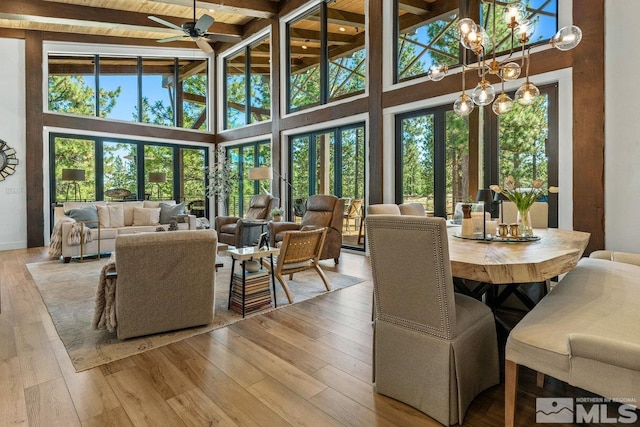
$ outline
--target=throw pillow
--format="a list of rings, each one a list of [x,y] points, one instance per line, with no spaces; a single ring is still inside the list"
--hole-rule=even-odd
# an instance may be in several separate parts
[[[109,213],[110,221],[110,225],[112,228],[116,228],[125,227],[124,211],[124,207],[120,204],[110,204],[107,205]]]
[[[110,228],[111,224],[109,212],[107,206],[96,206],[97,210],[97,212],[101,228]]]
[[[92,205],[81,208],[77,208],[71,209],[67,212],[65,212],[65,215],[79,222],[95,221],[97,222],[89,222],[85,225],[90,228],[97,228],[99,220],[97,210],[95,206]]]
[[[184,202],[174,205],[170,205],[163,202],[159,203],[160,211],[160,224],[168,224],[175,219],[174,216],[184,214]]]
[[[133,226],[138,226],[159,225],[160,208],[134,208],[134,213]]]

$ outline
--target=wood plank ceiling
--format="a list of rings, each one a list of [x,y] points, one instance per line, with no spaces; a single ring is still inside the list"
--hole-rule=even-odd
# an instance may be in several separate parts
[[[94,42],[102,37],[105,43],[126,42],[131,44],[154,45],[156,40],[183,34],[178,30],[170,28],[151,20],[148,16],[155,16],[178,26],[193,20],[193,0],[1,0],[0,5],[0,28],[41,31],[52,34],[44,38],[52,40],[82,41],[82,37],[89,38]],[[204,14],[214,17],[215,21],[209,29],[210,36],[207,41],[215,47],[226,48],[248,36],[249,28],[256,28],[255,24],[262,20],[276,18],[281,14],[305,4],[305,0],[197,0],[196,5],[196,20]],[[364,46],[365,13],[363,0],[333,0],[329,2],[328,28],[330,41],[336,46],[340,46],[340,54],[347,54]],[[292,49],[301,56],[315,56],[315,40],[319,32],[318,16],[306,20],[294,32]],[[400,10],[404,17],[403,28],[423,21],[422,16],[429,15],[436,0],[400,0]],[[188,42],[180,41],[166,44],[167,47],[196,47],[188,38]],[[301,47],[304,43],[309,48],[305,53]],[[441,3],[452,3],[445,0]]]

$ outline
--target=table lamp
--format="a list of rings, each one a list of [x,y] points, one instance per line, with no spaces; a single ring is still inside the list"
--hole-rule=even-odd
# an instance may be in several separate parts
[[[155,183],[157,186],[158,199],[162,198],[161,197],[161,191],[160,184],[165,183],[166,181],[166,173],[160,172],[150,172],[148,176],[148,181],[151,183]]]
[[[486,232],[486,216],[487,206],[491,206],[491,202],[492,204],[494,199],[492,192],[492,190],[488,189],[479,189],[476,197],[476,201],[483,202],[483,240],[486,240],[487,237]]]
[[[78,181],[85,181],[85,170],[79,169],[62,169],[62,175],[61,179],[64,181],[67,181],[66,200],[68,200],[69,187],[72,185],[74,189],[74,200],[78,200],[81,199],[81,191],[79,186]]]

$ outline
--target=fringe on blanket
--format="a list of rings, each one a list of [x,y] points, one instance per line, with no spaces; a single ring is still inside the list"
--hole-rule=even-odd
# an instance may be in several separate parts
[[[107,278],[106,275],[108,271],[115,269],[115,260],[113,256],[101,270],[98,288],[96,293],[94,315],[91,326],[95,329],[106,329],[110,332],[115,332],[117,325],[115,306],[115,299],[116,279]]]
[[[62,224],[68,222],[74,222],[68,237],[67,243],[70,245],[76,245],[80,244],[80,237],[82,226],[80,223],[76,223],[72,218],[63,218],[55,224],[51,236],[48,252],[50,257],[55,258],[59,258],[62,254]],[[84,226],[84,243],[92,242],[93,238],[90,228]]]
[[[81,238],[84,243],[90,243],[93,239],[91,229],[88,227],[84,226],[80,223],[74,223],[71,227],[68,237],[67,241],[68,245],[72,246],[81,244]]]

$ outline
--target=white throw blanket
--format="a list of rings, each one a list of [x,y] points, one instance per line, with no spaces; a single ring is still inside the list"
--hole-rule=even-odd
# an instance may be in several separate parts
[[[83,227],[81,223],[78,223],[74,220],[70,218],[63,218],[55,224],[52,232],[48,252],[51,258],[59,258],[62,254],[62,224],[68,222],[74,222],[68,237],[67,242],[69,246],[79,245],[81,241],[81,233],[83,233],[83,242],[86,243],[91,242],[93,238],[90,227]]]
[[[110,270],[115,270],[115,254],[112,255],[107,264],[101,270],[98,288],[96,293],[94,315],[91,326],[95,329],[106,329],[110,332],[114,332],[117,326],[115,306],[115,300],[116,278],[107,278],[106,275]]]

